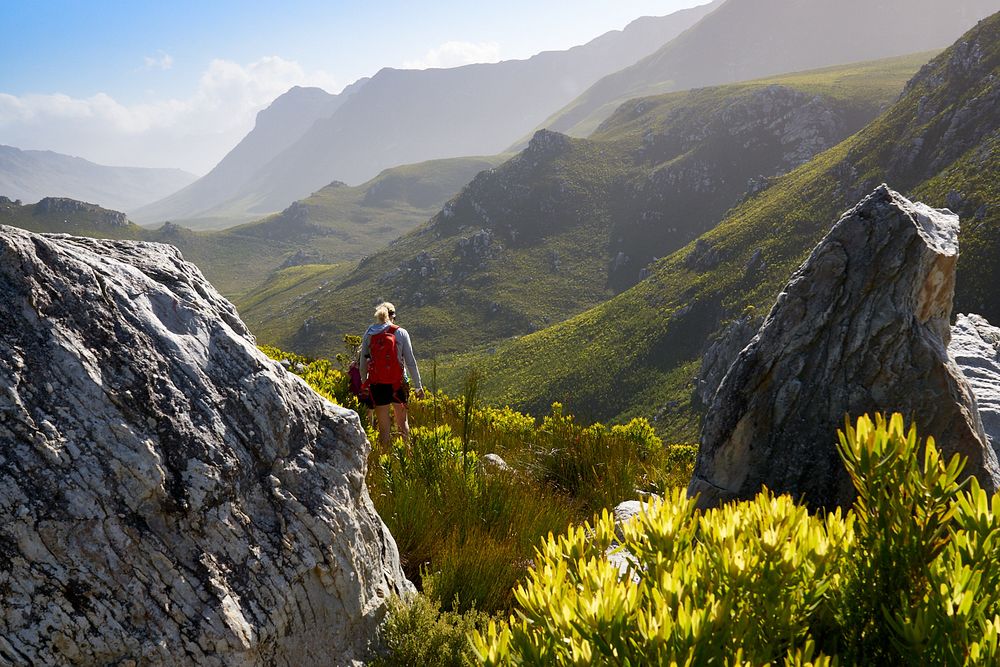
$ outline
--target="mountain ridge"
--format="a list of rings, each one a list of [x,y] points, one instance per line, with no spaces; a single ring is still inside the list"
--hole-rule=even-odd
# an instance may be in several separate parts
[[[361,184],[391,166],[459,156],[496,154],[604,74],[637,61],[701,18],[714,4],[685,9],[665,17],[644,17],[637,26],[607,33],[583,45],[562,51],[545,51],[528,59],[444,69],[410,70],[383,68],[344,98],[333,114],[317,116],[301,137],[256,164],[253,176],[221,185],[221,178],[207,179],[212,188],[196,183],[183,193],[136,212],[140,221],[241,214],[257,216],[280,210],[334,180]]]
[[[733,208],[715,228],[652,267],[651,275],[631,289],[559,326],[495,345],[491,349],[454,357],[439,366],[440,377],[447,386],[459,385],[465,368],[473,364],[482,370],[481,390],[488,399],[538,411],[555,399],[589,419],[626,419],[638,415],[653,415],[659,432],[684,441],[696,437],[704,407],[693,395],[692,384],[702,357],[729,322],[767,311],[780,288],[842,212],[883,181],[933,207],[951,207],[963,216],[954,312],[978,312],[1000,322],[1000,262],[1000,189],[995,185],[1000,168],[1000,119],[995,112],[1000,98],[1000,12],[978,24],[914,75],[897,102],[860,132],[819,155]],[[629,354],[621,354],[622,341],[631,341]]]
[[[276,270],[314,263],[328,265],[356,261],[428,219],[477,172],[493,167],[503,156],[488,156],[449,159],[389,168],[364,185],[352,187],[335,181],[305,199],[294,202],[280,213],[224,230],[195,230],[169,221],[157,228],[141,227],[129,221],[124,213],[107,211],[89,203],[68,200],[39,214],[35,205],[17,205],[6,197],[0,203],[0,221],[37,232],[168,242],[178,247],[231,300],[264,281]],[[107,225],[99,221],[117,219],[121,224]]]
[[[140,204],[149,202],[195,181],[197,176],[178,169],[106,166],[97,164],[82,158],[49,151],[27,150],[0,144],[0,195],[33,203],[47,197],[62,197],[97,202],[108,208],[124,210]]]
[[[911,76],[930,56],[921,55],[727,86],[674,93],[624,106],[614,121],[591,139],[578,139],[545,130],[537,132],[528,148],[503,164],[480,173],[427,223],[371,256],[345,275],[342,268],[295,276],[297,284],[264,300],[247,295],[254,305],[244,316],[263,340],[313,355],[331,354],[340,347],[340,335],[368,319],[369,304],[388,298],[407,313],[417,337],[439,354],[534,331],[600,303],[642,279],[650,261],[688,243],[711,226],[751,188],[765,187],[768,178],[789,170],[858,129],[895,98]],[[281,323],[267,313],[283,312]],[[462,322],[478,322],[470,332]]]
[[[585,136],[627,99],[701,86],[718,85],[784,73],[895,56],[947,46],[978,20],[1000,9],[998,0],[964,0],[946,5],[935,0],[880,1],[854,0],[838,3],[790,3],[785,0],[728,0],[697,24],[654,53],[631,66],[603,78],[539,126],[576,136]],[[823,31],[805,30],[803,26],[823,25]]]
[[[203,197],[230,198],[237,195],[233,183],[244,180],[274,157],[275,147],[289,144],[301,137],[316,120],[331,114],[368,81],[364,78],[346,87],[341,93],[333,95],[319,88],[294,86],[257,114],[254,128],[205,176],[164,198],[132,211],[132,216],[139,222],[161,222],[174,217],[186,218],[224,216],[225,212],[201,207],[197,202]]]

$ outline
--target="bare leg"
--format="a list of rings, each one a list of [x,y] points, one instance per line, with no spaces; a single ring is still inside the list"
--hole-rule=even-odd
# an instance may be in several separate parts
[[[391,424],[389,412],[390,405],[383,405],[381,406],[376,406],[374,410],[378,426],[379,441],[383,449],[387,449],[391,441]]]
[[[405,442],[409,443],[408,409],[406,404],[402,403],[393,403],[393,413],[397,429]]]

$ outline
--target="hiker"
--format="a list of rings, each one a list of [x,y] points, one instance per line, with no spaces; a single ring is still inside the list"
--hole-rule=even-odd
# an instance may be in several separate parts
[[[404,440],[408,440],[409,432],[407,413],[407,404],[409,389],[406,372],[412,380],[416,396],[423,399],[424,393],[408,332],[394,323],[396,313],[393,303],[384,302],[377,306],[374,314],[376,322],[367,329],[362,340],[360,374],[368,383],[378,426],[379,440],[383,446],[389,445],[391,428],[389,409],[392,404],[396,426]]]

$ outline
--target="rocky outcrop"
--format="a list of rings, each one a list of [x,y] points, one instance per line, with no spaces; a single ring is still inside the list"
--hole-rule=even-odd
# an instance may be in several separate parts
[[[978,410],[981,417],[985,433],[996,454],[1000,459],[1000,328],[994,327],[980,315],[958,315],[957,320],[951,331],[951,340],[948,351],[969,382],[977,403]]]
[[[33,212],[40,215],[57,214],[77,214],[81,213],[93,215],[98,223],[104,224],[113,227],[127,227],[129,223],[126,215],[121,212],[102,208],[96,205],[72,199],[59,197],[46,197],[37,202],[33,207]]]
[[[714,269],[720,263],[721,259],[719,252],[707,241],[702,238],[699,238],[689,254],[685,256],[683,264],[687,269],[701,273]]]
[[[285,665],[353,664],[362,661],[389,596],[411,589],[399,567],[396,545],[373,508],[364,482],[369,448],[355,413],[332,405],[260,352],[235,311],[172,246],[39,235],[0,225],[0,539],[0,664]]]
[[[725,325],[703,354],[700,369],[694,380],[694,394],[702,405],[710,406],[717,391],[724,377],[742,349],[749,343],[760,328],[762,318],[747,314]]]
[[[845,214],[791,278],[754,340],[742,351],[724,378],[704,423],[701,445],[688,493],[700,493],[700,506],[707,507],[732,499],[753,497],[762,486],[804,498],[811,506],[841,506],[853,500],[853,488],[833,445],[845,415],[898,411],[917,422],[921,435],[933,435],[943,451],[968,457],[966,472],[977,476],[985,488],[993,492],[1000,481],[1000,465],[987,440],[968,381],[947,353],[958,246],[958,218],[952,214],[912,203],[883,185]]]

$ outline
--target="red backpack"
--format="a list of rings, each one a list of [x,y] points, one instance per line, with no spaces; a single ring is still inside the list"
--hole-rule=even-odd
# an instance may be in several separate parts
[[[395,333],[399,326],[391,325],[379,333],[371,336],[369,343],[370,362],[368,368],[368,379],[370,384],[389,384],[396,388],[401,387],[403,380],[403,369],[399,361]]]

